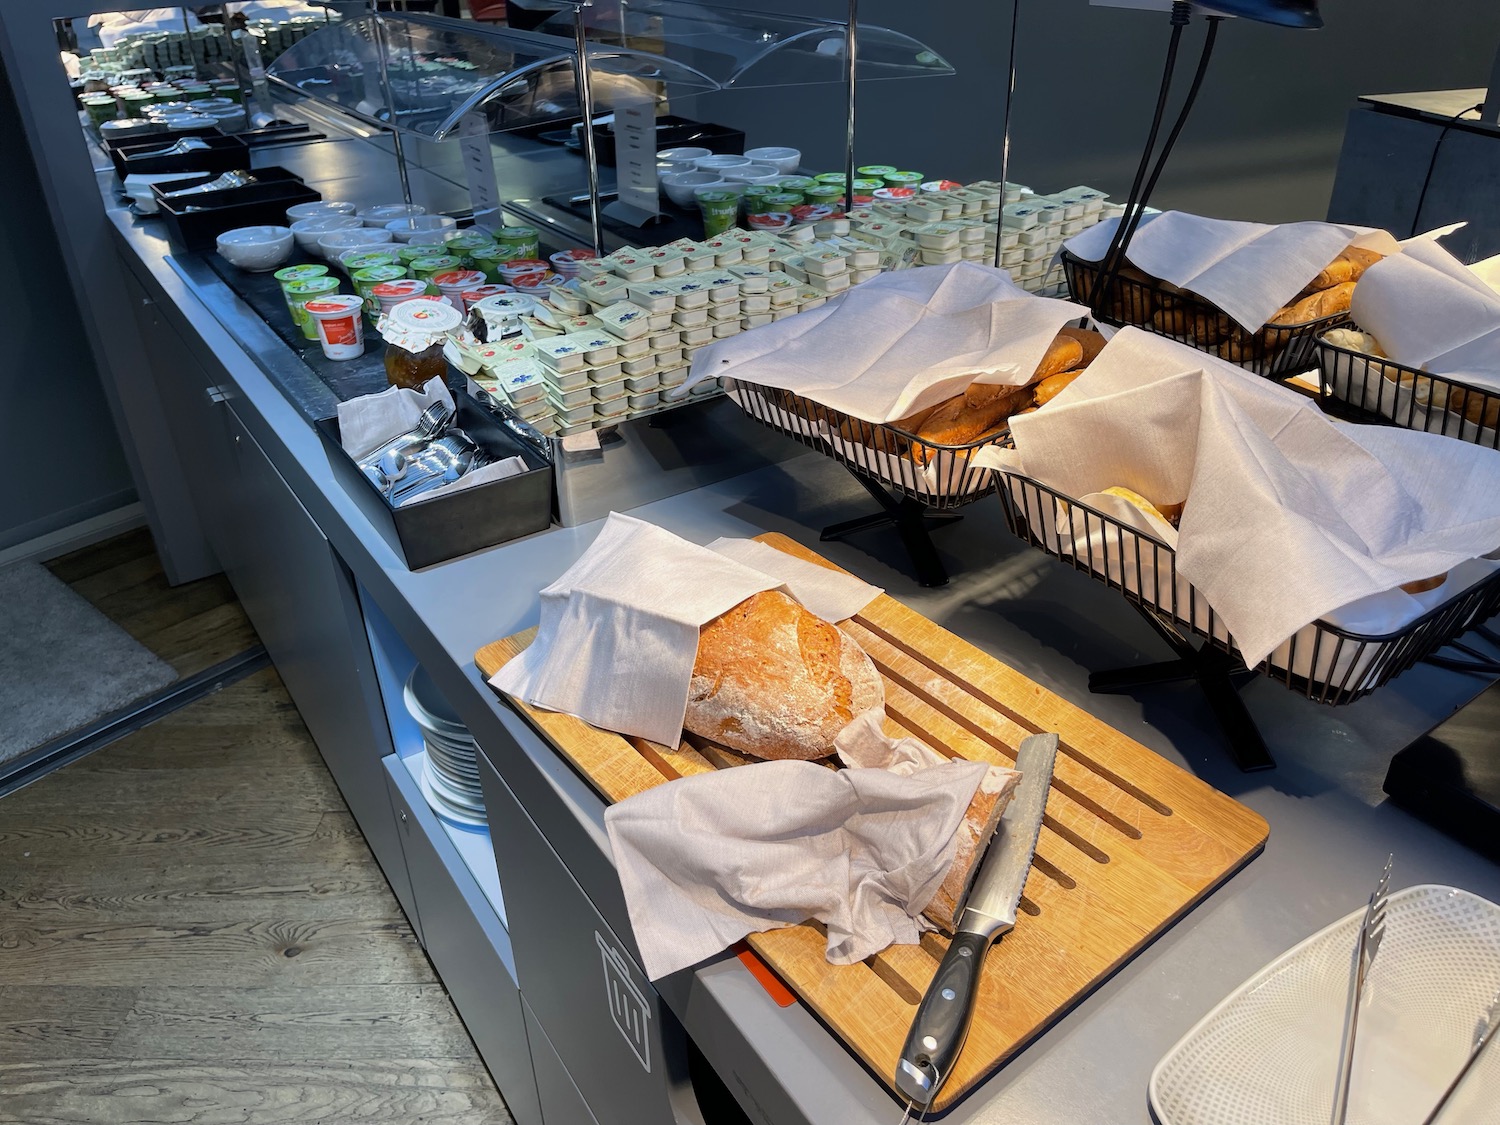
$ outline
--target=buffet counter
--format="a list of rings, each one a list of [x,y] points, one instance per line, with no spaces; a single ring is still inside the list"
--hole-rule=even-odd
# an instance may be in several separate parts
[[[699,1052],[750,1120],[777,1125],[897,1121],[903,1108],[803,1004],[779,1005],[739,959],[729,954],[645,988],[652,1053],[611,1027],[597,944],[634,957],[630,926],[603,825],[604,802],[479,676],[474,651],[537,623],[539,591],[579,557],[600,525],[559,528],[410,573],[377,498],[327,447],[310,422],[331,412],[335,397],[200,257],[175,254],[153,224],[112,206],[109,214],[150,369],[205,530],[520,1123],[725,1121],[692,1105],[688,1060]],[[1280,768],[1248,776],[1235,769],[1205,702],[1190,688],[1146,688],[1139,697],[1090,695],[1088,671],[1159,659],[1157,639],[1116,593],[1022,545],[1007,532],[998,500],[970,505],[963,522],[936,534],[954,580],[943,589],[921,589],[906,574],[897,537],[874,531],[847,543],[818,544],[818,528],[866,511],[867,493],[833,461],[808,453],[632,512],[694,542],[773,531],[806,545],[1255,810],[1271,824],[1266,849],[943,1117],[949,1122],[1146,1125],[1148,1078],[1158,1059],[1222,997],[1280,953],[1363,903],[1387,853],[1395,853],[1395,886],[1443,882],[1500,900],[1500,869],[1389,804],[1379,788],[1391,755],[1469,700],[1485,682],[1422,665],[1359,704],[1322,708],[1262,678],[1244,692]],[[514,802],[489,811],[499,859],[492,870],[438,826],[402,765],[400,681],[413,661],[420,663],[475,737],[492,771],[486,789]],[[581,987],[598,1008],[567,999]],[[568,962],[574,944],[593,959]]]

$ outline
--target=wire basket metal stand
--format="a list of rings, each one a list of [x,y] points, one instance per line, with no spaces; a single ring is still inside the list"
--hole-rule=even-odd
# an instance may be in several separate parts
[[[1321,619],[1302,628],[1253,669],[1247,667],[1222,619],[1177,568],[1174,549],[1103,512],[1020,474],[996,473],[995,487],[1009,529],[1022,540],[1119,591],[1174,652],[1174,659],[1145,666],[1091,674],[1090,691],[1119,694],[1142,686],[1194,680],[1199,684],[1241,770],[1269,769],[1276,764],[1237,690],[1236,679],[1260,672],[1315,702],[1336,706],[1353,702],[1396,677],[1500,611],[1500,570],[1494,571],[1395,631],[1382,635],[1362,634]],[[1461,671],[1489,671],[1481,665],[1438,657],[1432,662]]]
[[[791,437],[843,465],[879,505],[880,511],[823,528],[821,541],[839,540],[863,531],[886,526],[894,527],[911,559],[917,581],[926,588],[947,585],[948,574],[931,539],[931,530],[963,519],[956,510],[987,495],[992,487],[990,471],[970,464],[975,451],[1004,439],[1008,432],[1002,429],[967,444],[944,444],[927,441],[889,424],[870,423],[788,391],[729,378],[726,382],[727,395],[755,421]]]

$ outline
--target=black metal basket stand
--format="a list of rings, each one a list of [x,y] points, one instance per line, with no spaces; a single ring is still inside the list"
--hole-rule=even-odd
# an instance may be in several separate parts
[[[1223,731],[1237,765],[1245,772],[1269,768],[1276,764],[1238,692],[1235,680],[1259,671],[1315,702],[1339,706],[1364,697],[1500,610],[1500,569],[1396,631],[1382,635],[1359,634],[1322,620],[1302,629],[1253,669],[1247,667],[1222,621],[1199,592],[1176,572],[1175,550],[1108,515],[1019,474],[996,473],[995,487],[1009,529],[1020,539],[1117,590],[1174,652],[1174,659],[1146,666],[1091,674],[1090,691],[1121,694],[1142,686],[1196,680]],[[1435,663],[1468,671],[1461,663],[1434,657]]]
[[[975,451],[1002,440],[1009,431],[1001,431],[962,446],[932,443],[890,425],[867,422],[793,393],[729,378],[725,385],[730,398],[757,422],[789,436],[840,463],[862,485],[879,507],[877,512],[823,528],[821,541],[841,540],[856,533],[885,526],[894,527],[912,562],[916,579],[926,588],[946,585],[949,577],[930,536],[931,530],[963,519],[957,509],[982,498],[991,490],[990,471],[970,464]]]

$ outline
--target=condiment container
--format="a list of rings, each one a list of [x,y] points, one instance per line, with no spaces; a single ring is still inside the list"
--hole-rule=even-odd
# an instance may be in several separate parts
[[[304,338],[315,341],[318,337],[314,323],[305,310],[307,301],[329,296],[337,292],[340,282],[335,276],[320,276],[294,280],[283,283],[282,287],[287,299],[293,321],[301,330]]]
[[[335,294],[331,296],[308,300],[303,309],[311,320],[325,356],[332,360],[349,360],[359,357],[364,351],[362,313],[363,301],[358,295]]]
[[[383,316],[377,326],[386,344],[384,363],[390,385],[419,390],[434,377],[443,378],[448,370],[443,348],[451,333],[463,324],[462,313],[445,302],[434,298],[418,297],[400,303]]]

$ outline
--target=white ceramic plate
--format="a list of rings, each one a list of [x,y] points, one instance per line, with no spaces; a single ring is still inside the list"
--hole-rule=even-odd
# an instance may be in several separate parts
[[[432,776],[428,770],[424,769],[419,778],[419,785],[429,805],[437,815],[458,825],[471,828],[487,828],[487,820],[481,815],[476,815],[446,800],[433,785]]]
[[[453,738],[470,738],[468,730],[438,691],[423,668],[417,664],[409,676],[403,690],[404,701],[408,710],[422,727]]]
[[[1150,1078],[1149,1097],[1161,1125],[1328,1125],[1352,954],[1364,910],[1360,909],[1299,944],[1255,975],[1200,1021],[1161,1059]],[[1466,1059],[1477,1023],[1500,987],[1500,906],[1458,888],[1421,884],[1393,894],[1388,903],[1387,931],[1371,971],[1358,1029],[1348,1125],[1412,1125],[1423,1120]],[[1495,1121],[1500,1098],[1500,1052],[1489,1048],[1446,1108],[1441,1125],[1475,1125]]]

